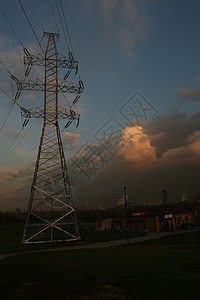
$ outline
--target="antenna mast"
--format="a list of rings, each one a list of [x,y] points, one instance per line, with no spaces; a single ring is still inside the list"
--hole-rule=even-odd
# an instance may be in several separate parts
[[[44,91],[44,106],[28,109],[22,108],[22,117],[25,117],[24,125],[28,124],[29,118],[44,118],[43,126],[31,190],[27,216],[25,227],[22,240],[22,244],[65,241],[72,241],[80,239],[73,202],[72,189],[70,185],[64,153],[58,121],[61,119],[66,119],[67,123],[65,127],[67,127],[74,121],[78,124],[80,116],[71,109],[67,109],[63,108],[58,105],[58,92],[75,94],[73,104],[76,103],[83,92],[84,88],[81,79],[77,85],[64,81],[74,69],[76,75],[78,71],[78,62],[74,60],[72,53],[69,51],[69,59],[63,56],[59,56],[57,52],[56,41],[60,36],[59,34],[45,32],[44,36],[48,39],[45,54],[35,55],[31,55],[25,48],[24,64],[27,65],[25,76],[29,75],[32,65],[45,67],[45,82],[39,81],[22,81],[16,80],[18,90],[16,98],[18,98],[22,90],[37,91]],[[58,68],[66,68],[67,70],[64,80],[60,84],[58,78]]]

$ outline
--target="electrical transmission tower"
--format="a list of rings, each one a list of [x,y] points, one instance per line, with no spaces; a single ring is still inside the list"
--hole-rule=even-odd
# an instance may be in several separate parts
[[[25,117],[24,126],[28,123],[29,118],[43,118],[44,120],[36,164],[31,189],[28,211],[22,242],[23,244],[63,241],[71,241],[80,239],[73,202],[72,188],[70,185],[58,121],[61,119],[66,119],[67,123],[65,127],[67,127],[74,121],[79,122],[79,114],[76,114],[71,108],[65,109],[58,105],[58,92],[74,94],[74,98],[73,105],[77,102],[84,89],[83,82],[79,80],[77,86],[72,82],[67,82],[66,80],[72,71],[78,74],[78,64],[70,51],[68,58],[58,55],[57,51],[56,42],[60,35],[58,34],[45,32],[44,36],[48,39],[45,54],[32,55],[25,49],[24,63],[27,67],[25,74],[25,79],[30,72],[32,66],[43,66],[45,70],[45,83],[39,80],[35,81],[28,80],[20,81],[13,75],[13,79],[17,82],[18,91],[16,95],[17,100],[22,90],[35,91],[44,91],[44,105],[34,108],[28,109],[22,108],[22,117]],[[64,79],[60,84],[58,78],[58,68],[67,69]]]

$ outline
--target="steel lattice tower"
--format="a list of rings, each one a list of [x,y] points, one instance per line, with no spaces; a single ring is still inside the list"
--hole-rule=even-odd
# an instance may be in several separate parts
[[[25,53],[24,62],[27,67],[25,75],[28,75],[32,66],[43,66],[45,69],[45,82],[38,81],[34,82],[29,80],[17,82],[18,89],[17,98],[22,90],[37,91],[44,91],[44,106],[28,109],[22,108],[22,116],[26,118],[25,125],[30,118],[43,118],[44,120],[42,132],[31,190],[27,217],[22,242],[23,244],[62,241],[71,241],[80,239],[73,203],[72,189],[70,185],[59,127],[58,123],[59,119],[67,119],[67,126],[73,121],[79,121],[79,114],[77,114],[71,109],[64,109],[58,105],[58,95],[59,91],[75,94],[74,104],[78,100],[84,89],[81,79],[78,84],[68,83],[64,80],[59,85],[58,74],[58,68],[67,68],[65,80],[72,70],[77,74],[78,66],[78,62],[74,60],[72,53],[69,51],[69,59],[63,56],[59,56],[57,52],[56,42],[60,34],[50,33],[44,33],[44,36],[48,38],[45,55],[32,55],[24,48]]]

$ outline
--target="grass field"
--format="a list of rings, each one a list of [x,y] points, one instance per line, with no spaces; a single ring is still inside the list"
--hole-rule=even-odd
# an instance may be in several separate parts
[[[99,300],[116,299],[120,300],[125,299],[129,300],[138,299],[184,299],[199,299],[200,291],[200,252],[197,248],[197,232],[189,233],[165,237],[156,240],[104,249],[86,250],[72,250],[55,252],[29,253],[6,258],[0,262],[0,294],[2,299],[42,299]]]
[[[23,251],[29,251],[41,249],[60,247],[65,247],[68,245],[72,246],[72,243],[55,243],[24,245],[20,244],[24,227],[24,222],[16,222],[14,223],[0,223],[0,254],[6,253],[10,253]],[[105,232],[90,230],[85,231],[83,226],[80,225],[79,228],[82,241],[73,242],[73,245],[78,244],[91,243],[108,241],[112,240],[125,239],[127,234],[124,232]],[[144,233],[129,233],[129,237],[135,237],[145,235]]]

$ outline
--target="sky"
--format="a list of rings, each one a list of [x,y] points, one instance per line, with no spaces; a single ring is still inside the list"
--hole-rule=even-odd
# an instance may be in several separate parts
[[[79,72],[85,87],[83,94],[73,109],[81,115],[79,128],[72,125],[62,132],[62,136],[71,184],[76,188],[75,207],[86,207],[87,203],[90,208],[115,207],[123,194],[123,187],[126,186],[130,204],[159,203],[162,197],[162,191],[167,188],[169,201],[174,202],[181,201],[183,192],[195,198],[200,192],[198,175],[200,166],[200,68],[199,56],[200,52],[200,21],[199,17],[200,3],[196,0],[137,0],[61,0],[64,10],[76,59],[79,61]],[[42,126],[42,120],[32,118],[22,131],[23,122],[19,107],[9,98],[16,94],[16,84],[10,77],[10,73],[20,80],[24,80],[23,46],[32,54],[40,54],[41,50],[18,0],[0,1],[0,5],[5,14],[0,11],[0,86],[7,94],[0,89],[0,211],[13,210],[17,207],[21,207],[23,200],[28,207],[30,189]],[[57,43],[58,52],[62,55],[67,55],[68,50],[55,2],[51,0],[38,1],[20,0],[38,39],[45,50],[47,40],[43,36],[42,30],[49,32],[56,32],[60,29],[60,38]],[[23,91],[17,103],[27,108],[43,105],[43,93]],[[34,80],[43,78],[43,68],[32,67],[30,78]],[[61,105],[68,108],[66,100],[60,94],[59,99]],[[66,123],[61,122],[60,127],[62,131]],[[72,100],[68,94],[67,100],[70,104]],[[11,27],[5,15],[13,26]]]

